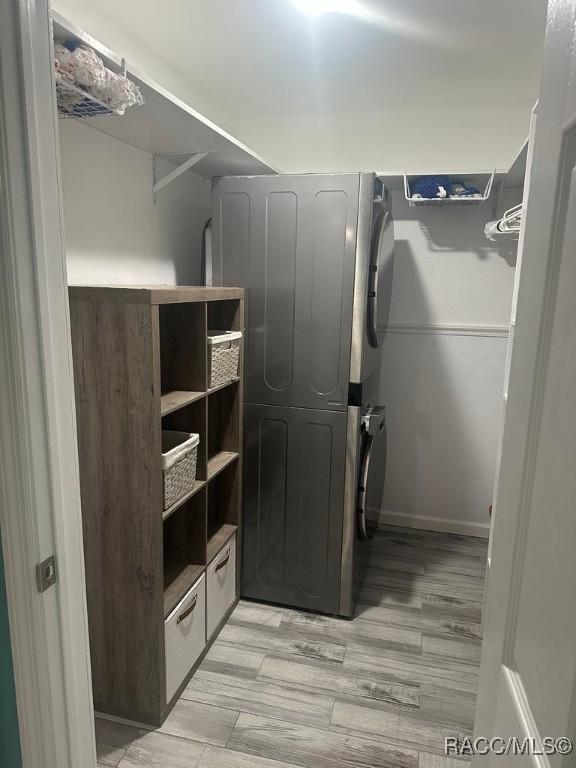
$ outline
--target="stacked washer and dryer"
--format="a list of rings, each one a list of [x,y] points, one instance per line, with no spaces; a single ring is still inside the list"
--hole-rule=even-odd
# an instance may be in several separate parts
[[[377,401],[382,340],[387,326],[392,284],[394,241],[393,223],[388,193],[378,178],[370,173],[291,175],[221,178],[214,181],[212,205],[212,284],[246,287],[244,521],[242,594],[249,598],[349,617],[354,615],[358,565],[358,551],[374,533],[385,474],[385,408]]]

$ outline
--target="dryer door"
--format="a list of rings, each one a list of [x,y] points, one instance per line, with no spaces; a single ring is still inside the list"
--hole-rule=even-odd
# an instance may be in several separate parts
[[[372,347],[378,347],[382,344],[387,327],[391,300],[393,272],[394,238],[394,231],[392,211],[385,201],[374,208],[374,223],[371,241],[368,294],[367,319],[368,338]]]
[[[372,538],[378,526],[379,511],[381,504],[385,478],[386,466],[386,433],[385,410],[382,406],[370,409],[362,419],[362,432],[360,452],[360,465],[357,508],[358,522],[358,535],[360,539],[367,540]]]

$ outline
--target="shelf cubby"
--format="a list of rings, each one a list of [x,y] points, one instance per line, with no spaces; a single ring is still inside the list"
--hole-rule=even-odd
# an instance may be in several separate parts
[[[208,304],[207,325],[208,330],[234,331],[241,330],[241,319],[240,302],[235,299],[231,300],[227,300],[215,303]]]
[[[230,537],[238,529],[240,510],[239,504],[240,492],[240,466],[238,461],[234,461],[226,466],[208,485],[207,494],[207,562],[211,561]]]
[[[207,450],[208,445],[207,434],[207,403],[206,398],[201,398],[170,413],[162,418],[162,429],[179,431],[198,434],[200,439],[197,455],[197,460],[196,479],[202,481],[207,479],[207,461],[208,457]]]
[[[205,303],[180,303],[160,304],[159,309],[160,374],[162,397],[172,394],[172,399],[184,401],[188,392],[191,399],[206,391],[206,374],[207,370],[206,351],[207,320]]]
[[[164,594],[164,618],[171,612],[201,574],[206,563],[206,490],[202,489],[164,521],[163,530]]]
[[[241,413],[240,390],[239,381],[220,387],[209,393],[207,400],[208,406],[208,429],[207,444],[208,462],[222,452],[229,453],[238,453],[240,449],[240,417]]]

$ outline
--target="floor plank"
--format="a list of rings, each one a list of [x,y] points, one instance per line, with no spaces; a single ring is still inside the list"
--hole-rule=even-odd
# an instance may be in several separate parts
[[[388,585],[384,587],[376,585],[367,574],[360,585],[358,597],[360,603],[372,605],[385,605],[397,607],[407,610],[421,610],[423,604],[422,595],[408,588],[403,590]]]
[[[355,640],[383,647],[394,647],[400,650],[420,652],[422,644],[422,637],[420,632],[412,628],[404,628],[391,625],[370,623],[358,618],[353,621],[297,611],[289,611],[283,619],[280,626],[284,629],[290,629],[306,634],[311,637],[333,643],[344,642]]]
[[[297,633],[290,634],[287,630],[282,631],[278,628],[264,627],[256,627],[237,623],[233,615],[231,619],[222,630],[219,636],[222,642],[238,647],[244,647],[261,650],[270,653],[277,653],[320,660],[329,663],[342,663],[346,648],[344,643],[325,642],[311,638],[303,637]]]
[[[370,587],[385,590],[392,588],[406,592],[414,592],[422,594],[433,594],[451,597],[455,594],[473,600],[481,601],[483,597],[484,583],[483,578],[461,574],[445,573],[433,577],[417,574],[410,574],[398,572],[386,572],[376,569],[368,569],[364,580],[370,583]]]
[[[480,664],[481,643],[477,640],[458,639],[425,634],[422,636],[422,653],[424,656],[431,655],[442,657],[448,659],[458,659],[466,661],[472,664]]]
[[[433,753],[444,754],[445,737],[453,736],[464,737],[472,737],[471,730],[462,728],[458,729],[453,725],[426,719],[418,713],[394,710],[384,706],[375,707],[350,702],[336,701],[332,719],[332,726],[337,729],[346,733],[396,744],[403,748],[423,748]]]
[[[141,729],[134,726],[101,717],[95,717],[95,735],[98,742],[112,746],[127,748],[140,733]]]
[[[388,628],[396,626],[416,629],[420,631],[442,636],[444,635],[475,639],[481,639],[481,623],[455,620],[446,616],[430,614],[419,611],[409,611],[384,605],[370,605],[358,604],[357,609],[357,619],[367,622],[373,622],[378,626],[384,625]]]
[[[126,755],[126,749],[97,741],[96,746],[97,761],[99,766],[113,766],[117,767],[121,760]]]
[[[157,732],[147,732],[137,738],[129,747],[124,758],[120,762],[117,768],[139,768],[143,765],[147,768],[197,768],[205,748],[205,744],[192,741],[186,738],[180,738]]]
[[[467,621],[480,623],[482,619],[482,600],[465,598],[459,594],[445,595],[440,595],[432,592],[422,595],[422,611],[424,615],[429,615],[444,616],[454,620]]]
[[[275,760],[252,754],[248,754],[229,749],[225,749],[207,746],[200,761],[198,768],[301,768],[294,764],[283,761]]]
[[[438,721],[466,729],[471,729],[474,723],[476,699],[476,692],[465,691],[436,685],[425,684],[420,687],[420,712],[424,718]]]
[[[287,723],[283,721],[249,715],[241,713],[229,743],[229,748],[275,759],[281,754],[289,761],[308,768],[398,768],[418,768],[418,755],[416,751],[363,738]]]
[[[422,752],[420,754],[420,759],[419,768],[464,768],[470,765],[469,761],[465,760],[455,759]]]
[[[340,696],[355,696],[367,699],[388,702],[403,708],[418,709],[420,705],[420,686],[387,681],[375,681],[371,675],[357,675],[341,668],[327,668],[323,666],[292,662],[284,659],[269,657],[265,661],[260,671],[260,678],[273,680],[295,688],[310,691],[320,691]]]
[[[202,665],[202,670],[231,674],[240,677],[251,678],[255,678],[266,656],[263,651],[255,650],[226,644],[217,639],[204,659]]]
[[[260,714],[293,722],[325,727],[329,725],[334,701],[333,697],[325,692],[297,686],[280,686],[269,680],[248,680],[230,675],[214,673],[200,668],[183,693],[181,697],[194,701],[254,714]]]
[[[279,627],[285,613],[284,609],[257,603],[240,602],[237,606],[234,612],[234,620],[249,623],[253,623],[259,626],[268,626]]]
[[[374,647],[360,644],[349,644],[343,667],[358,674],[371,675],[376,679],[387,679],[409,684],[421,684],[428,683],[468,691],[476,692],[478,680],[478,670],[477,666],[447,659],[404,654],[393,650],[382,650]]]
[[[218,707],[191,701],[181,698],[176,704],[161,728],[159,732],[220,746],[226,745],[239,715],[238,711]]]

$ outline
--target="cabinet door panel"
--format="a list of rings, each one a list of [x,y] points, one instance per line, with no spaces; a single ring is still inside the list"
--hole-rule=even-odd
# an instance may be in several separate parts
[[[244,596],[329,612],[338,611],[342,525],[346,414],[332,411],[314,411],[306,409],[245,405],[245,477],[243,591]]]

